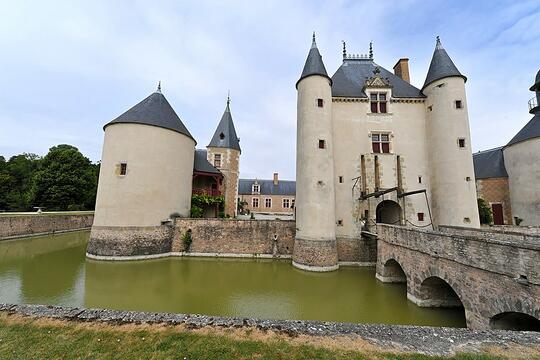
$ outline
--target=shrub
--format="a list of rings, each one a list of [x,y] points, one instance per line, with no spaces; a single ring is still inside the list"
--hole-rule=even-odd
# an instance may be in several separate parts
[[[184,251],[186,251],[186,252],[190,250],[190,247],[192,243],[191,229],[188,229],[184,234],[182,238],[183,245],[184,247]]]
[[[192,205],[190,212],[190,216],[193,218],[202,218],[204,213],[204,209],[196,205]]]
[[[479,198],[478,200],[477,198],[478,204],[478,208],[480,220],[481,225],[482,224],[491,224],[493,221],[492,211],[488,205],[485,200]]]

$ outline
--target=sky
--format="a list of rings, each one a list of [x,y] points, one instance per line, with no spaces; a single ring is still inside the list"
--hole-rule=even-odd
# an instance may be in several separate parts
[[[437,35],[460,71],[468,77],[467,92],[473,151],[505,145],[530,119],[526,102],[534,95],[529,89],[540,66],[540,1],[439,1],[435,0],[365,1],[313,0],[299,1],[104,1],[52,1],[0,0],[0,154],[7,158],[25,152],[45,155],[51,146],[71,143],[94,162],[100,160],[104,125],[155,91],[158,81],[162,81],[162,91],[202,149],[208,144],[225,108],[228,90],[231,95],[231,110],[242,149],[240,177],[269,178],[277,171],[282,179],[295,179],[296,109],[296,84],[310,47],[312,32],[316,30],[318,46],[328,71],[331,76],[341,64],[342,39],[346,41],[349,53],[367,53],[369,42],[373,41],[375,62],[389,70],[400,57],[409,57],[412,84],[420,88],[425,80]]]

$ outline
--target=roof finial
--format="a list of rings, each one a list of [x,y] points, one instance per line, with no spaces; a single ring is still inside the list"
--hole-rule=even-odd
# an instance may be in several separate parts
[[[157,93],[161,93],[161,81],[158,81],[158,86],[156,91]]]
[[[373,59],[373,43],[374,42],[370,41],[369,46],[369,58],[372,59]]]
[[[436,47],[437,49],[441,49],[443,48],[442,45],[440,38],[440,36],[436,36]]]
[[[313,31],[312,40],[312,48],[316,48],[317,47],[316,40],[315,31]]]
[[[230,101],[230,90],[228,90],[227,103],[227,107],[229,107]]]
[[[346,43],[343,39],[342,41],[343,47],[343,59],[346,59],[347,54],[346,49]]]

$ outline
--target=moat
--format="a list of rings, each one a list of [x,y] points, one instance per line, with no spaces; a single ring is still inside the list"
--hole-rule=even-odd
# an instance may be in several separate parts
[[[217,259],[203,258],[168,258],[142,261],[110,262],[87,260],[85,254],[89,231],[0,242],[0,302],[14,303],[47,304],[92,308],[205,314],[209,315],[285,319],[317,320],[347,322],[401,324],[465,327],[465,319],[463,309],[445,309],[421,308],[407,301],[405,284],[385,284],[375,280],[375,269],[370,267],[342,267],[337,271],[329,273],[312,273],[295,269],[288,260]]]

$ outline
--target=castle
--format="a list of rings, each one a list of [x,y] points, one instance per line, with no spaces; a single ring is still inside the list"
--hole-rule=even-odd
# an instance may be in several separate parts
[[[124,113],[104,126],[104,139],[94,221],[90,238],[92,243],[106,242],[105,248],[112,254],[122,253],[124,249],[138,247],[138,251],[149,254],[163,252],[170,241],[169,233],[160,225],[168,223],[174,217],[190,217],[192,194],[224,197],[224,216],[236,217],[238,195],[239,165],[241,149],[232,118],[229,98],[222,117],[211,140],[205,150],[195,148],[195,140],[162,93],[160,84],[156,91]],[[219,209],[211,207],[202,209],[207,216],[217,216]]]
[[[410,83],[408,59],[401,59],[394,65],[394,74],[375,63],[372,48],[367,55],[350,55],[343,47],[343,63],[331,78],[327,72],[313,35],[312,45],[300,77],[296,84],[297,92],[296,234],[293,258],[293,265],[306,270],[329,271],[338,269],[337,246],[358,247],[362,229],[378,222],[425,228],[441,225],[479,227],[479,222],[465,87],[466,78],[456,67],[438,38],[424,84],[420,90]]]

